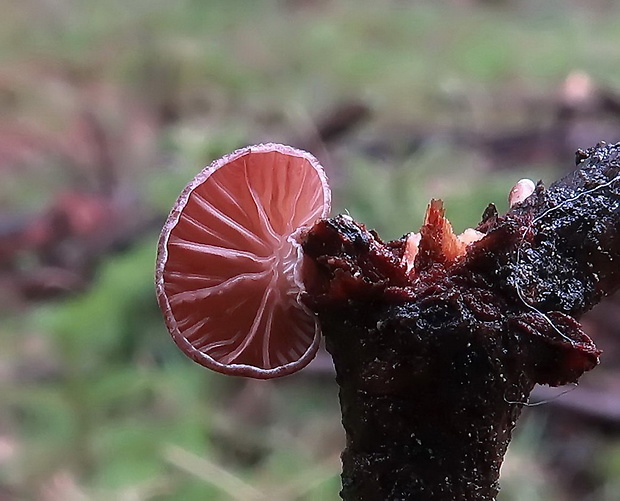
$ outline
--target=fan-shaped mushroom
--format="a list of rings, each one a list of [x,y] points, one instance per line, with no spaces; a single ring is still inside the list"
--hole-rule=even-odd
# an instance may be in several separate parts
[[[189,357],[208,368],[227,374],[241,375],[264,379],[289,374],[304,367],[314,356],[318,348],[320,333],[316,317],[298,300],[303,288],[301,274],[302,253],[296,238],[300,230],[328,214],[330,207],[330,192],[323,169],[312,155],[288,146],[276,144],[263,144],[240,149],[214,162],[195,177],[179,196],[165,224],[160,237],[156,269],[156,285],[158,301],[173,339]]]

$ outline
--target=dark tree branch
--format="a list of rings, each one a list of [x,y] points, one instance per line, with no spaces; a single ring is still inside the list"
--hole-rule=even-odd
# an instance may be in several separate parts
[[[620,286],[620,145],[600,145],[577,155],[579,170],[545,189],[540,183],[533,195],[501,217],[488,209],[478,229],[486,235],[461,254],[448,253],[450,235],[438,211],[433,223],[428,216],[412,274],[403,263],[405,240],[386,243],[347,216],[320,221],[304,235],[304,250],[307,257],[306,301],[318,314],[336,368],[347,446],[343,454],[342,499],[359,501],[416,500],[494,500],[498,492],[499,470],[517,418],[535,383],[557,385],[573,382],[597,364],[599,352],[583,331],[576,319]]]

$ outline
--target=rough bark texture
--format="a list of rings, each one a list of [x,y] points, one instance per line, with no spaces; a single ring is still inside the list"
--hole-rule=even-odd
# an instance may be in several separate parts
[[[318,313],[329,350],[335,362],[347,445],[343,454],[342,499],[351,501],[426,500],[492,500],[497,497],[500,467],[516,421],[535,383],[557,385],[573,382],[598,363],[599,352],[575,319],[620,285],[620,145],[601,145],[576,155],[579,170],[545,189],[540,183],[533,195],[501,217],[490,205],[478,227],[486,236],[469,246],[464,254],[453,256],[446,253],[446,229],[427,220],[413,271],[408,271],[402,260],[406,239],[387,243],[345,215],[319,222],[304,235],[303,246],[307,261],[307,303]]]

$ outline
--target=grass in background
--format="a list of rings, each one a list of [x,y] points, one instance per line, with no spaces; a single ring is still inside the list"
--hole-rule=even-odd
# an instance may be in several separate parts
[[[80,94],[82,85],[95,83],[118,89],[147,109],[171,102],[179,117],[159,133],[156,161],[140,167],[126,164],[150,209],[163,215],[192,175],[213,159],[241,145],[262,140],[288,141],[306,134],[315,119],[343,99],[360,98],[372,105],[373,119],[359,135],[386,134],[393,127],[441,130],[456,124],[478,132],[515,127],[528,119],[515,96],[549,96],[572,69],[582,69],[603,83],[620,87],[620,8],[614,4],[606,11],[560,3],[516,2],[463,8],[444,2],[382,2],[345,0],[294,7],[294,1],[199,0],[71,1],[24,0],[4,6],[0,27],[0,58],[7,84],[0,83],[4,122],[35,123],[46,132],[65,124],[75,103],[107,109],[96,97]],[[335,500],[339,487],[337,454],[342,444],[335,383],[300,374],[272,383],[244,382],[210,373],[181,357],[168,337],[156,307],[152,282],[155,234],[124,253],[107,259],[88,293],[64,301],[34,306],[3,318],[0,334],[0,482],[28,500],[227,500],[234,499]],[[419,228],[430,197],[443,198],[456,231],[477,224],[488,201],[504,209],[508,190],[522,175],[547,176],[551,166],[525,166],[520,172],[490,173],[482,161],[447,139],[426,144],[410,154],[378,160],[357,150],[355,140],[345,144],[328,167],[335,186],[337,210],[346,210],[389,240]],[[52,162],[23,173],[2,171],[1,207],[33,210],[70,181],[62,165]],[[537,427],[528,422],[506,467],[505,501],[524,499],[522,487],[510,483],[517,467],[535,454]],[[619,445],[612,444],[604,470],[609,487],[599,499],[615,499]],[[560,500],[542,481],[530,484],[527,499]]]

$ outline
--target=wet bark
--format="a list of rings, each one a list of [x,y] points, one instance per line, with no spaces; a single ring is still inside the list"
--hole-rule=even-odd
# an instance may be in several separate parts
[[[620,286],[620,145],[600,145],[577,155],[578,170],[547,188],[539,183],[533,195],[501,217],[490,205],[477,229],[486,235],[458,256],[446,252],[446,228],[427,220],[413,270],[402,262],[406,239],[385,243],[375,234],[345,215],[320,221],[304,235],[303,247],[306,258],[306,303],[318,313],[328,349],[334,358],[347,443],[343,456],[342,499],[352,501],[423,500],[494,500],[499,490],[499,470],[515,424],[534,384],[562,385],[574,381],[597,364],[600,353],[579,325],[578,317]]]

